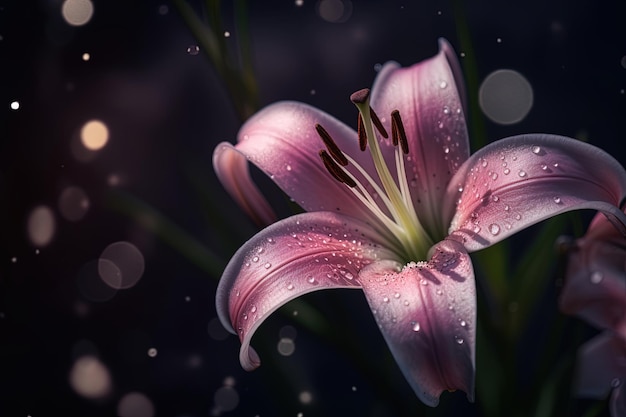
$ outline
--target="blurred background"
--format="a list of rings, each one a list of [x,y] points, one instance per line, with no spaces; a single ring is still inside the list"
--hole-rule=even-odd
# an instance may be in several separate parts
[[[253,373],[242,371],[238,360],[239,340],[224,331],[216,318],[214,295],[221,270],[237,247],[259,229],[231,201],[213,175],[211,156],[217,142],[234,140],[244,118],[229,89],[174,4],[166,0],[29,0],[0,1],[0,243],[0,416],[121,416],[125,417],[233,415],[240,416],[319,416],[481,415],[480,403],[469,404],[462,393],[445,393],[437,410],[421,405],[393,362],[360,291],[335,291],[312,294],[287,306],[265,323],[253,342],[265,363]],[[407,66],[436,54],[440,36],[450,40],[464,68],[470,101],[470,129],[473,149],[500,138],[520,133],[547,132],[579,138],[600,146],[626,165],[623,141],[626,137],[626,16],[623,1],[437,1],[277,0],[248,3],[244,12],[237,8],[245,2],[222,2],[219,23],[222,43],[236,61],[248,44],[258,95],[252,100],[258,108],[278,100],[300,100],[320,108],[355,127],[356,113],[348,98],[353,91],[370,86],[382,64],[391,59]],[[287,215],[290,204],[266,182],[264,186]],[[204,1],[185,2],[203,19]],[[556,310],[554,296],[544,300],[549,311]],[[577,415],[574,402],[563,415]]]

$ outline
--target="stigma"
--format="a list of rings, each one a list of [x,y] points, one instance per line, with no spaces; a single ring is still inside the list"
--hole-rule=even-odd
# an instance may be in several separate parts
[[[399,111],[395,110],[390,113],[391,131],[391,142],[394,147],[394,162],[391,167],[384,158],[379,141],[389,140],[389,135],[380,119],[369,104],[369,89],[363,89],[352,94],[350,98],[358,109],[357,134],[360,152],[369,151],[376,172],[368,172],[349,155],[343,152],[325,129],[317,123],[315,128],[326,148],[318,151],[325,168],[333,178],[349,187],[351,191],[383,225],[383,234],[391,238],[396,244],[398,254],[404,262],[424,260],[433,243],[420,223],[415,210],[408,182],[404,159],[410,152],[408,139]],[[362,175],[356,177],[357,172]],[[392,169],[396,175],[392,175]]]

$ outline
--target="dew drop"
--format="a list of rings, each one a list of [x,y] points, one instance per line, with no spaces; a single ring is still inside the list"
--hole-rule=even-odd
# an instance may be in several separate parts
[[[510,207],[508,204],[504,206],[504,210],[507,211],[511,210],[510,209]]]
[[[187,48],[187,53],[190,55],[198,55],[200,50],[199,46],[197,45],[192,45]]]
[[[461,320],[460,323],[461,326],[464,327],[465,327],[467,323],[465,322],[467,321]]]
[[[505,175],[508,175],[510,173],[510,169],[506,168],[505,168],[503,172],[504,172]]]
[[[258,256],[254,256],[252,259],[252,261],[256,263],[257,262],[259,261],[259,257]]]
[[[400,293],[396,292],[394,295],[395,300],[396,299],[400,298]]]
[[[383,300],[383,302],[388,303],[390,301],[388,297],[384,297]]]
[[[497,180],[498,176],[498,175],[497,173],[493,173],[491,177],[493,181],[494,180]]]
[[[443,113],[447,115],[451,113],[450,108],[448,106],[444,106],[443,109]]]
[[[489,230],[492,235],[498,235],[500,231],[500,226],[494,223],[489,226]]]
[[[521,218],[521,214],[517,213],[519,214],[517,214],[514,216],[516,220],[520,220]]]
[[[443,150],[445,154],[448,154],[450,151],[450,149],[447,145],[443,147]]]
[[[497,202],[499,201],[499,196],[495,195],[492,196],[492,201]],[[496,175],[495,173],[494,175]]]
[[[313,276],[309,276],[307,279],[308,282],[312,284],[315,283],[315,277]]]
[[[557,196],[555,196],[554,198],[553,196],[553,201],[557,204],[561,204],[561,198]]]
[[[419,332],[420,330],[420,324],[418,322],[415,321],[411,322],[413,332]]]
[[[596,284],[600,283],[603,279],[603,273],[599,271],[596,271],[592,273],[590,277],[590,281],[594,284]]]
[[[268,263],[265,263],[264,267],[265,269],[269,269],[271,267],[271,263],[267,262]]]
[[[292,166],[288,164],[287,166],[286,164],[286,169],[287,171],[291,171],[292,170]]]
[[[542,170],[546,171],[548,168],[549,167],[545,164],[542,164],[541,167]]]
[[[250,310],[253,314],[254,313],[257,311],[257,307],[253,305]]]
[[[535,154],[539,154],[541,151],[541,150],[540,146],[535,145],[531,147],[531,151]]]
[[[457,344],[462,345],[464,343],[464,339],[463,338],[455,337],[455,340]]]
[[[293,290],[294,289],[294,285],[290,283],[287,285],[287,289],[289,290]]]
[[[527,175],[527,174],[524,170],[520,170],[518,173],[518,176],[522,178],[526,177]]]
[[[445,81],[441,81],[439,84],[439,86],[441,89],[445,89],[448,85],[449,84]]]
[[[345,274],[345,278],[347,278],[347,279],[351,280],[355,277],[354,276],[352,273],[348,272]]]
[[[267,238],[267,242],[271,244],[275,243],[275,240],[274,239],[270,237],[271,238]]]

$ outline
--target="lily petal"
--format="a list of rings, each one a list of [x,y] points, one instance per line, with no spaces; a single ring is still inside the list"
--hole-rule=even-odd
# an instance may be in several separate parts
[[[579,209],[593,209],[603,212],[626,234],[626,215],[618,209],[626,197],[626,171],[612,156],[592,145],[566,137],[540,134],[510,137],[490,144],[472,155],[455,175],[448,187],[445,204],[446,212],[455,212],[449,231],[463,235],[466,240],[465,247],[471,252],[491,245],[535,223],[564,212]]]
[[[626,239],[603,215],[599,214],[594,219],[585,237],[577,240],[576,245],[569,257],[567,269],[567,278],[560,297],[560,308],[565,313],[579,316],[598,328],[609,329],[622,336],[626,344]]]
[[[608,331],[595,337],[580,347],[578,355],[577,384],[576,389],[579,395],[583,397],[599,399],[606,398],[612,388],[618,388],[619,385],[626,384],[626,342],[614,336]]]
[[[475,282],[470,258],[461,243],[448,239],[433,247],[433,255],[428,263],[411,263],[400,270],[400,265],[392,261],[376,262],[362,269],[360,279],[366,296],[388,345],[406,378],[420,399],[427,405],[437,406],[442,391],[462,389],[472,401],[474,393],[476,306]]]
[[[448,182],[461,165],[469,156],[469,144],[464,112],[464,97],[463,86],[458,63],[451,46],[444,40],[440,40],[440,50],[436,56],[406,68],[400,68],[397,63],[387,63],[377,77],[372,88],[371,106],[381,116],[388,117],[393,110],[399,110],[408,139],[409,153],[405,164],[411,191],[413,203],[419,219],[431,237],[445,236],[451,218],[442,218],[441,202],[445,193]],[[388,162],[393,160],[393,147],[386,142],[381,147],[386,151]]]
[[[233,333],[235,328],[241,341],[240,360],[244,369],[251,370],[259,366],[259,357],[249,345],[254,332],[271,313],[292,299],[313,291],[332,288],[360,288],[359,271],[380,256],[393,259],[393,255],[379,246],[376,233],[370,226],[353,219],[331,212],[316,212],[297,215],[278,222],[266,228],[253,237],[240,248],[227,265],[217,289],[216,304],[218,315],[223,325]]]
[[[359,151],[356,132],[335,118],[309,105],[295,102],[280,102],[265,107],[246,122],[239,131],[237,146],[233,146],[226,142],[219,144],[214,153],[214,167],[217,175],[235,200],[255,217],[267,218],[256,212],[255,203],[261,201],[255,196],[251,202],[245,191],[255,188],[250,177],[243,169],[247,170],[246,161],[252,162],[266,174],[288,195],[306,211],[336,211],[377,224],[379,221],[346,186],[333,178],[326,169],[318,154],[324,145],[315,128],[316,123],[322,125],[334,140],[340,149],[351,156],[370,174],[376,173],[369,153]],[[362,182],[367,183],[361,174],[350,165],[346,169]],[[262,211],[266,211],[263,204]]]
[[[228,143],[221,143],[216,148],[213,155],[213,164],[215,173],[225,188],[245,212],[259,225],[268,225],[275,221],[277,217],[273,210],[263,195],[254,183],[251,178],[247,161],[241,154],[233,151],[233,147]]]

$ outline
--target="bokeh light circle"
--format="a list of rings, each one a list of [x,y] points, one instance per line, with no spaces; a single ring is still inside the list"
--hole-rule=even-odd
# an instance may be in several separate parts
[[[124,241],[120,241],[111,244],[105,248],[101,255],[99,260],[98,269],[101,279],[108,285],[116,289],[125,289],[133,287],[140,280],[143,275],[145,267],[145,263],[144,258],[140,250],[134,244]]]
[[[48,206],[38,206],[31,211],[27,223],[27,233],[30,240],[35,246],[43,247],[49,244],[53,237],[56,229],[56,223],[53,211]]]
[[[93,399],[105,398],[111,391],[112,385],[112,381],[110,373],[106,366],[96,357],[90,355],[86,355],[77,359],[74,363],[70,371],[69,380],[70,384],[76,393],[86,398]]]
[[[83,146],[88,149],[94,151],[101,150],[107,144],[109,137],[109,131],[107,126],[101,120],[91,120],[85,123],[81,129],[80,136]]]
[[[239,402],[239,395],[235,389],[231,386],[223,386],[216,391],[214,395],[214,401],[217,407],[222,411],[232,411],[238,406]]]
[[[525,77],[517,71],[505,69],[500,69],[489,74],[482,83],[479,89],[479,104],[482,111],[489,119],[498,124],[507,125],[517,123],[524,119],[531,109],[533,105],[534,100],[532,87]]]
[[[90,204],[88,197],[82,188],[73,186],[69,186],[62,191],[58,201],[58,207],[61,214],[66,220],[73,221],[79,221],[84,217],[89,208]]]
[[[316,10],[319,16],[325,21],[333,23],[341,23],[346,21],[352,16],[352,4],[350,0],[319,0],[316,5]]]
[[[155,413],[155,409],[152,402],[145,394],[138,392],[130,392],[122,397],[118,403],[117,414],[120,417],[153,417]]]
[[[70,26],[80,26],[84,25],[90,21],[94,12],[94,7],[92,1],[88,0],[65,0],[62,5],[61,12],[63,18]]]

